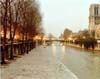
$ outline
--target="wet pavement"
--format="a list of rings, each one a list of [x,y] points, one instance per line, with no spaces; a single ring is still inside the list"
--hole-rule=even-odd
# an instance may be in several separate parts
[[[1,72],[1,76],[0,78],[3,79],[78,79],[69,69],[60,62],[54,57],[52,56],[52,52],[49,52],[50,48],[49,50],[49,47],[45,48],[43,46],[39,46],[41,47],[38,47],[30,52],[30,53],[25,55],[20,58],[18,58],[18,59],[7,66],[3,67],[5,66],[1,67],[2,68],[0,74]]]
[[[78,49],[70,47],[59,45],[61,44],[56,43],[54,44],[46,47],[40,46],[30,52],[29,54],[22,57],[18,59],[14,62],[5,68],[2,68],[2,79],[100,79],[100,52],[86,51],[82,49]]]
[[[58,44],[53,44],[51,48],[53,53],[53,56],[59,60],[61,62],[67,67],[80,79],[100,79],[100,51],[96,52],[97,51],[87,51],[83,49],[78,49],[70,47],[64,46],[58,45],[60,44],[56,45]],[[50,49],[49,47],[48,50]]]

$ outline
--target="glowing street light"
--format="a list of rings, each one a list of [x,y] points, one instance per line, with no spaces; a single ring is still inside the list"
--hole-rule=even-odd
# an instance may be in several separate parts
[[[41,39],[39,35],[37,35],[32,39],[36,40],[40,40]]]
[[[38,41],[41,39],[39,35],[37,35],[33,38],[36,43],[36,46],[38,46]]]
[[[0,32],[0,37],[3,37],[4,35],[3,31]]]

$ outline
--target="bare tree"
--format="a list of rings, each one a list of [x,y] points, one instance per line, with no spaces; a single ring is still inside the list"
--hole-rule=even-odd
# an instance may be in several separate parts
[[[4,36],[3,37],[3,49],[6,50],[5,48],[6,46],[7,41],[6,37],[7,31],[9,31],[10,43],[11,44],[10,59],[11,59],[15,58],[13,56],[14,51],[13,53],[13,48],[14,38],[17,32],[19,32],[22,36],[22,40],[29,41],[27,40],[32,40],[35,35],[40,33],[38,29],[40,29],[42,19],[41,14],[39,10],[39,6],[36,1],[37,0],[0,0],[0,21],[1,19],[0,23],[3,27]],[[2,63],[5,63],[5,53],[6,52],[2,53],[1,58],[2,56]]]
[[[1,21],[2,26],[3,24],[3,32],[4,34],[2,44],[3,42],[2,46],[3,44],[3,52],[1,54],[1,61],[2,65],[3,63],[7,63],[5,61],[5,53],[6,45],[7,39],[6,41],[7,28],[8,24],[7,26],[8,20],[8,6],[9,0],[0,0],[0,9],[1,7],[0,13],[1,17],[0,15]]]

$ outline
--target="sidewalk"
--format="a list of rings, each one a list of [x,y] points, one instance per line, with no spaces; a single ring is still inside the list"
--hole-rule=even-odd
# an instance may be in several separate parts
[[[47,49],[42,47],[39,47],[33,50],[28,54],[25,55],[20,58],[19,58],[11,64],[6,67],[2,67],[1,72],[1,79],[78,79],[74,74],[70,72],[71,71],[67,69],[69,68],[67,68],[62,64],[50,55],[51,54],[46,52]]]

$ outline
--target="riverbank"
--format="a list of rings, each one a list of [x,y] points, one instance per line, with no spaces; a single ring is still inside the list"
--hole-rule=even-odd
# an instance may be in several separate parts
[[[72,44],[66,44],[66,46],[69,46],[74,47],[80,49],[86,50],[88,49],[85,49],[82,45],[82,47],[78,45]],[[90,48],[88,50],[91,51],[100,51],[100,48],[96,47],[94,50]]]

